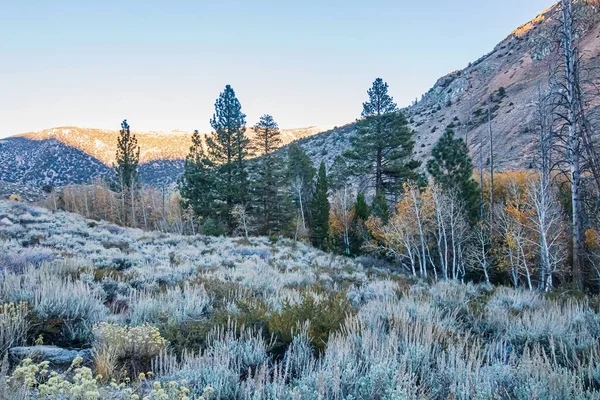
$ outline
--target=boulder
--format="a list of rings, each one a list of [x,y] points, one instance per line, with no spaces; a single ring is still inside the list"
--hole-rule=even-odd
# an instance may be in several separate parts
[[[14,347],[9,350],[9,357],[12,365],[18,365],[22,359],[30,358],[37,362],[48,361],[51,369],[56,370],[63,371],[69,368],[71,364],[76,357],[83,357],[83,365],[90,365],[92,361],[92,349],[66,349],[55,346],[49,346],[43,345],[41,346],[28,346]]]

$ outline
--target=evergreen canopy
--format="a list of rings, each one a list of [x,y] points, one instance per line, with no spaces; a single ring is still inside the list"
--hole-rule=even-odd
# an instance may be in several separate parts
[[[428,161],[427,166],[428,171],[436,183],[440,185],[442,189],[449,191],[455,191],[456,193],[464,203],[471,223],[475,222],[479,216],[480,212],[480,194],[478,186],[476,182],[473,178],[473,167],[471,158],[469,156],[468,149],[463,139],[454,137],[454,131],[448,127],[432,150],[432,158]]]
[[[363,104],[362,118],[356,123],[357,133],[351,139],[351,149],[345,152],[344,156],[348,159],[352,174],[366,180],[366,186],[375,189],[375,193],[397,193],[401,188],[403,183],[410,180],[421,180],[421,175],[416,171],[420,163],[411,159],[414,147],[413,134],[404,115],[398,111],[392,97],[387,92],[389,86],[378,77],[373,84],[372,88],[368,90],[369,100]]]

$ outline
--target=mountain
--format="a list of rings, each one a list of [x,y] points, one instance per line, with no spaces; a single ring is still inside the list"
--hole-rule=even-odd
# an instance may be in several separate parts
[[[432,148],[447,127],[452,127],[459,137],[467,138],[472,157],[477,166],[480,146],[483,146],[484,164],[489,153],[489,136],[487,120],[487,100],[491,94],[492,128],[495,164],[498,169],[507,170],[532,167],[536,152],[535,137],[533,133],[535,102],[538,97],[538,91],[547,87],[551,70],[560,60],[561,55],[556,42],[559,25],[559,9],[557,5],[546,10],[531,21],[517,28],[490,52],[461,70],[452,72],[440,78],[428,92],[416,103],[402,110],[409,120],[414,132],[416,158],[424,162],[431,153]],[[580,50],[588,75],[587,79],[600,83],[600,1],[589,1],[582,19]],[[349,147],[349,138],[355,131],[354,123],[340,128],[300,140],[304,148],[316,163],[323,160],[330,166],[335,157]],[[590,99],[591,117],[600,112],[600,95]]]
[[[55,186],[82,183],[111,174],[111,167],[114,163],[117,139],[120,131],[72,127],[61,127],[17,135],[0,141],[0,181],[38,186],[50,185]],[[172,131],[170,132],[135,132],[141,149],[140,156],[140,175],[142,180],[149,184],[161,186],[173,183],[183,170],[183,162],[191,144],[191,132]],[[323,129],[314,127],[282,130],[283,145],[319,132]],[[253,136],[253,131],[249,128],[249,137]]]
[[[490,52],[461,70],[450,73],[439,79],[429,91],[416,103],[403,109],[415,132],[415,156],[422,161],[426,160],[436,142],[447,127],[453,127],[458,136],[466,137],[476,165],[481,147],[486,164],[489,151],[489,136],[487,122],[487,100],[492,94],[492,135],[494,143],[495,165],[502,170],[532,167],[535,153],[535,141],[533,130],[534,103],[539,89],[547,86],[549,73],[561,57],[556,41],[559,25],[559,8],[555,5],[511,33]],[[113,162],[118,131],[69,127],[63,127],[19,135],[0,141],[0,181],[36,185],[61,185],[84,182],[109,174]],[[157,185],[172,184],[182,172],[183,160],[189,148],[190,133],[178,131],[166,132],[135,132],[142,150],[140,171],[141,177],[146,183]],[[355,131],[355,124],[350,124],[325,131],[316,127],[284,130],[284,145],[297,139],[317,165],[322,159],[330,166],[336,156],[349,147],[349,140]],[[600,3],[596,0],[587,0],[580,36],[581,55],[593,79],[600,79]],[[600,96],[596,96],[591,103],[599,111]]]

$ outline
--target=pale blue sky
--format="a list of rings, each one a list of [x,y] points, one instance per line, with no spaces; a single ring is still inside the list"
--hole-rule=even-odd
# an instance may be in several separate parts
[[[400,106],[406,105],[429,89],[440,76],[465,66],[489,51],[517,26],[529,20],[552,4],[552,0],[454,0],[406,1],[402,0],[342,1],[314,0],[294,1],[127,1],[2,0],[0,11],[0,136],[64,125],[118,129],[121,120],[127,117],[134,130],[167,130],[175,129],[208,131],[215,99],[226,84],[232,84],[252,125],[264,113],[272,114],[281,127],[328,126],[350,122],[360,115],[367,88],[377,76],[389,82],[391,92]]]

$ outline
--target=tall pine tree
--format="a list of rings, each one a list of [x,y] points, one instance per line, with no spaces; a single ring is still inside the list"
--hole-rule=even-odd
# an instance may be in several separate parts
[[[290,220],[290,198],[287,188],[288,184],[287,175],[283,160],[273,152],[280,147],[282,142],[279,127],[271,115],[263,115],[260,120],[254,127],[255,136],[251,144],[255,155],[260,157],[256,181],[253,182],[253,211],[259,224],[259,233],[269,235],[276,233],[282,233],[288,227]]]
[[[421,163],[411,159],[413,152],[414,142],[412,138],[413,134],[404,115],[398,111],[393,99],[388,93],[388,86],[381,78],[377,78],[368,92],[369,100],[363,104],[362,118],[357,123],[357,134],[351,138],[351,149],[345,152],[344,156],[349,160],[353,174],[367,180],[366,184],[378,194],[394,194],[400,191],[403,183],[409,180],[423,180],[417,170]]]
[[[326,247],[329,230],[329,226],[330,204],[328,198],[328,186],[325,163],[321,162],[317,177],[314,194],[311,203],[311,214],[312,218],[311,241],[315,247],[323,249]]]
[[[212,161],[218,166],[216,176],[217,198],[221,205],[219,212],[220,217],[226,222],[229,228],[233,228],[234,222],[231,213],[234,205],[247,203],[248,197],[248,188],[246,162],[248,155],[248,147],[249,141],[245,134],[246,128],[245,114],[241,111],[241,105],[231,86],[227,85],[215,103],[215,113],[210,122],[214,131],[206,141],[209,155]]]
[[[453,190],[464,203],[470,221],[473,225],[479,217],[481,208],[480,199],[480,192],[477,184],[473,177],[473,168],[472,161],[468,153],[468,149],[462,138],[455,138],[453,129],[448,128],[434,147],[432,151],[432,158],[428,161],[427,166],[428,171],[438,185],[439,184],[444,190]]]
[[[182,199],[182,206],[185,208],[191,208],[195,216],[204,218],[212,216],[214,209],[215,180],[212,161],[208,157],[205,151],[201,136],[196,129],[192,136],[192,144],[184,164],[184,172],[178,183],[179,188]]]
[[[119,190],[134,188],[138,185],[138,168],[140,153],[140,149],[135,134],[132,134],[127,120],[123,120],[117,143],[116,160],[115,172]]]

